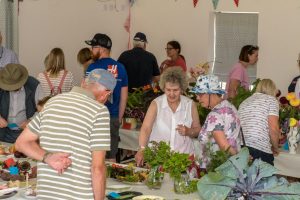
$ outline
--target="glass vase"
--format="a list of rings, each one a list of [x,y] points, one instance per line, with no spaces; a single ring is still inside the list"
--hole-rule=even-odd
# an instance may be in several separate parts
[[[180,177],[174,178],[174,189],[175,193],[180,194],[186,194],[190,193],[190,179],[188,174],[186,173],[182,173]]]
[[[159,167],[157,166],[151,168],[146,181],[146,184],[149,189],[160,189],[163,181],[164,175],[164,173],[159,171]]]

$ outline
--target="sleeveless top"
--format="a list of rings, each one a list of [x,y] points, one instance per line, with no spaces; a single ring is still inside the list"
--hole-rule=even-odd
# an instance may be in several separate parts
[[[182,136],[176,131],[177,125],[182,124],[188,127],[191,127],[192,121],[192,105],[193,101],[190,99],[182,95],[180,97],[180,103],[174,113],[169,106],[167,101],[167,97],[164,93],[163,95],[153,100],[157,103],[157,115],[153,125],[152,131],[150,136],[149,141],[158,141],[156,142],[162,141],[169,142],[172,150],[182,153],[194,154],[194,149],[193,142],[191,138],[187,136]]]

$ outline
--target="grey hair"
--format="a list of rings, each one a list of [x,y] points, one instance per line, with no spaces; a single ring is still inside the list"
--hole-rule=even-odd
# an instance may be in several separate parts
[[[145,46],[145,42],[141,41],[133,40],[133,47],[139,47],[144,48]]]
[[[188,82],[186,74],[181,67],[177,66],[173,67],[170,67],[164,70],[164,71],[161,76],[159,84],[160,88],[164,91],[165,87],[165,85],[167,82],[172,83],[180,84],[179,85],[181,89],[183,93],[184,92],[185,92],[188,86]]]

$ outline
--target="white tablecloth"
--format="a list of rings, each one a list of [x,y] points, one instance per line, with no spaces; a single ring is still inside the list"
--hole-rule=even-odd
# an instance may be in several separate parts
[[[295,177],[300,178],[300,148],[298,148],[297,154],[290,154],[286,151],[281,151],[279,155],[275,157],[274,162],[275,167],[279,170],[279,174],[287,176]]]
[[[289,176],[300,178],[300,148],[299,146],[297,154],[290,154],[287,152],[282,151],[279,155],[279,156],[275,157],[274,163],[275,167],[279,170],[279,174]],[[139,131],[137,130],[132,130],[120,129],[120,136],[121,140],[119,144],[119,148],[131,150],[135,150],[135,152],[138,148],[138,141]],[[196,139],[194,142],[195,150],[196,155],[199,155],[198,149],[197,147],[199,144]]]
[[[135,191],[143,193],[143,195],[152,195],[161,196],[165,198],[165,200],[192,200],[201,200],[197,192],[190,194],[183,195],[177,194],[174,192],[173,185],[173,180],[170,180],[169,176],[167,174],[164,179],[161,189],[157,190],[152,190],[148,189],[146,185],[128,185],[131,186],[131,191]],[[7,200],[29,200],[24,197],[24,191],[19,191],[16,195],[10,198],[7,198]],[[111,179],[107,179],[107,186],[124,184],[112,179]],[[111,191],[106,191],[107,193]]]
[[[199,197],[197,192],[190,194],[177,194],[174,192],[173,185],[173,180],[170,180],[169,176],[168,175],[164,177],[164,180],[161,189],[157,190],[151,190],[145,185],[129,185],[133,188],[130,190],[143,193],[143,195],[154,195],[163,197],[166,200],[176,200],[174,199],[183,200],[200,200],[200,197]],[[121,183],[117,181],[112,179],[108,179],[107,184],[107,186],[114,185],[119,185],[123,183]]]

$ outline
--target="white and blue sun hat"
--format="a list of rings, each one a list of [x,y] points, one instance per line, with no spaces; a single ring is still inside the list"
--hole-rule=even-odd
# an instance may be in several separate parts
[[[209,74],[211,75],[203,75],[198,77],[195,87],[194,86],[191,90],[192,93],[199,94],[218,94],[222,95],[226,93],[221,87],[218,80],[218,76],[213,75]]]

